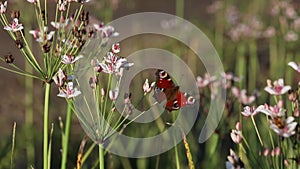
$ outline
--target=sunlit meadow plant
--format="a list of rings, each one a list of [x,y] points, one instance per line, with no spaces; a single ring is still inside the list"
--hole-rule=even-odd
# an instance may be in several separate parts
[[[66,98],[68,105],[65,128],[62,137],[62,147],[61,168],[66,168],[69,137],[72,111],[73,107],[72,102],[73,98],[81,94],[74,82],[76,77],[73,75],[74,63],[80,59],[84,59],[84,55],[78,55],[86,41],[90,38],[97,36],[101,38],[104,45],[110,37],[119,35],[112,26],[107,26],[102,23],[90,25],[89,20],[89,12],[84,10],[84,5],[90,0],[60,0],[56,1],[56,6],[53,12],[48,10],[48,1],[32,0],[26,0],[30,4],[35,13],[36,25],[36,29],[31,30],[23,26],[21,22],[22,16],[19,11],[13,10],[8,14],[6,9],[10,8],[8,1],[0,2],[0,20],[3,27],[14,41],[17,48],[35,72],[27,72],[14,63],[15,57],[8,52],[8,54],[0,58],[6,65],[0,66],[0,68],[18,74],[40,80],[44,83],[43,87],[45,94],[44,102],[43,137],[43,168],[46,169],[50,168],[51,156],[51,141],[49,144],[49,118],[50,89],[53,82],[58,86],[59,92],[57,96]],[[41,50],[37,55],[33,53],[34,46],[30,46],[25,36],[26,33],[30,33]],[[49,20],[49,15],[54,15],[54,20]],[[74,11],[70,9],[73,4],[76,8]],[[110,71],[110,67],[106,67],[106,71]]]
[[[275,105],[271,105],[267,103],[257,106],[244,106],[240,115],[243,116],[236,124],[236,129],[231,130],[230,136],[233,142],[239,147],[237,156],[232,149],[230,150],[230,154],[226,163],[226,168],[231,169],[252,167],[255,168],[299,168],[299,148],[300,144],[299,139],[299,96],[300,92],[299,87],[296,89],[291,89],[290,85],[284,85],[284,79],[279,79],[272,82],[271,80],[267,80],[267,86],[263,89],[274,98]],[[298,70],[298,65],[293,62],[288,63],[293,69]],[[257,120],[261,121],[257,126]],[[250,123],[252,123],[252,127],[248,127]]]

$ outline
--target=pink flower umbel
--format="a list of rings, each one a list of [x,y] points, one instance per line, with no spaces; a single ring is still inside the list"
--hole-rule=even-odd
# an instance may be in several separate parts
[[[277,95],[281,95],[287,93],[291,88],[291,87],[287,85],[288,86],[284,86],[284,80],[282,79],[278,79],[276,82],[275,80],[272,86],[271,80],[267,80],[267,87],[266,87],[263,89],[269,93],[269,94],[279,96]]]
[[[288,65],[290,66],[299,73],[300,73],[300,64],[298,64],[294,62],[289,62]]]
[[[244,164],[241,160],[231,148],[230,150],[230,154],[231,155],[227,156],[228,161],[226,161],[226,169],[244,169]]]
[[[102,68],[102,71],[109,74],[116,73],[116,74],[120,73],[120,68],[128,68],[134,65],[132,64],[134,63],[129,63],[126,59],[119,56],[118,56],[112,52],[108,52],[106,58],[105,56],[103,62],[99,63]]]
[[[0,14],[4,14],[6,12],[7,8],[7,1],[3,2],[5,3],[1,2],[0,3]]]
[[[152,88],[155,86],[155,82],[152,82],[151,85],[149,84],[148,79],[146,79],[143,85],[143,89],[144,93],[147,93],[151,92]]]
[[[78,60],[84,57],[81,55],[80,55],[76,57],[72,55],[63,55],[62,58],[62,63],[67,64],[73,64],[74,63]]]
[[[60,88],[60,93],[56,96],[67,98],[69,99],[77,96],[81,94],[81,92],[76,88],[74,88],[73,83],[74,82],[68,82],[66,86],[64,88]]]
[[[4,27],[5,30],[15,32],[22,30],[24,28],[21,23],[20,25],[19,22],[17,18],[14,18],[12,22],[12,23],[7,26]]]
[[[243,112],[242,110],[241,114],[246,117],[252,116],[255,116],[257,114],[263,109],[265,108],[263,107],[265,106],[261,105],[255,109],[255,108],[253,105],[252,107],[248,106],[244,107]]]
[[[274,130],[273,131],[279,135],[279,136],[287,138],[295,134],[295,129],[297,125],[297,122],[294,122],[294,117],[291,116],[284,120],[282,120],[282,118],[277,117],[272,119],[271,122],[270,128]]]

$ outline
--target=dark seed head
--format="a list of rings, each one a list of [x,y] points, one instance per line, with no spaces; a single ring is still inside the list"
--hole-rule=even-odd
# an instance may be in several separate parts
[[[15,41],[15,44],[18,49],[22,49],[23,48],[23,44],[22,40],[18,39]]]
[[[51,47],[51,43],[47,41],[42,47],[44,53],[48,53],[50,51]]]
[[[14,61],[14,56],[13,58],[12,54],[7,54],[9,55],[5,55],[5,62],[9,64],[13,63]]]

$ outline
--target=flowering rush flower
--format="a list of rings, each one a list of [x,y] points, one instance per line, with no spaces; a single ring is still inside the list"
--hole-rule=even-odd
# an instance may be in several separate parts
[[[32,34],[33,38],[36,39],[40,37],[41,35],[41,30],[39,29],[35,29],[37,30],[31,30],[30,29],[29,34]],[[43,29],[44,32],[47,32],[48,31],[48,27],[46,25]]]
[[[119,89],[117,88],[114,89],[109,91],[109,98],[114,101],[115,100],[117,99],[119,93]]]
[[[115,28],[109,25],[106,26],[102,21],[100,24],[95,24],[93,25],[96,30],[100,32],[101,37],[104,38],[115,37],[119,35],[119,33],[117,32],[115,32]]]
[[[231,72],[227,73],[223,72],[222,74],[221,72],[221,76],[227,80],[223,82],[222,80],[222,86],[226,89],[230,88],[231,87],[233,82],[238,82],[242,79],[240,77],[236,76],[232,73]]]
[[[110,74],[115,73],[120,73],[120,68],[128,68],[134,65],[134,63],[130,63],[124,58],[119,56],[112,52],[108,52],[106,58],[105,56],[103,62],[99,63],[99,64],[101,67],[103,72]],[[114,46],[113,44],[112,49]],[[113,49],[112,51],[114,51]]]
[[[291,86],[284,86],[284,81],[282,78],[275,81],[274,82],[272,86],[271,82],[272,81],[268,79],[267,82],[267,86],[263,89],[266,91],[270,94],[272,95],[276,95],[276,96],[284,94],[288,92],[291,88]]]
[[[155,86],[155,82],[152,82],[151,85],[149,84],[148,79],[146,79],[144,84],[143,85],[143,89],[144,93],[147,93],[151,92],[152,88]]]
[[[260,111],[266,107],[263,105],[258,106],[255,110],[255,108],[253,105],[252,107],[248,106],[244,107],[242,112],[241,113],[242,115],[246,117],[253,116],[254,116],[260,112],[262,112]]]
[[[300,73],[300,64],[298,64],[294,62],[289,62],[288,65],[290,66],[299,73]]]
[[[248,96],[246,95],[247,91],[245,89],[241,90],[236,87],[232,87],[232,90],[231,90],[233,94],[239,101],[241,103],[245,105],[251,104],[251,103],[255,101],[255,96]]]
[[[69,99],[77,96],[81,94],[81,92],[76,88],[74,88],[73,83],[74,82],[68,82],[66,86],[63,88],[58,89],[60,90],[60,93],[56,96],[67,98]]]
[[[235,153],[231,148],[230,150],[230,154],[231,155],[227,156],[228,161],[226,161],[226,165],[225,163],[226,169],[244,169],[244,164],[241,160]]]
[[[53,79],[56,85],[60,87],[62,87],[66,81],[67,80],[67,76],[65,72],[60,68],[56,75],[53,76]]]
[[[0,3],[0,14],[4,14],[6,12],[7,8],[7,1],[3,2],[5,3],[1,2]]]
[[[4,27],[5,30],[15,32],[22,30],[24,27],[23,28],[22,24],[19,24],[19,20],[16,18],[14,18],[12,22],[12,23],[7,26]]]
[[[56,22],[52,21],[49,23],[56,29],[60,29],[64,28],[68,25],[69,21],[69,19],[61,18],[61,21],[60,22]]]
[[[196,84],[199,88],[203,88],[205,87],[209,84],[215,80],[216,80],[216,77],[215,76],[211,76],[207,73],[205,73],[204,77],[198,76],[197,75]]]
[[[241,143],[243,139],[242,133],[241,130],[242,126],[241,128],[241,123],[239,122],[237,122],[236,127],[237,128],[232,130],[230,135],[233,142],[237,144]]]
[[[37,34],[39,35],[37,39],[36,37],[36,41],[41,43],[45,41],[51,41],[53,37],[53,36],[55,33],[56,32],[52,31],[48,33],[46,32],[44,32],[44,36],[41,36],[41,33]]]
[[[282,117],[285,115],[286,110],[281,107],[280,105],[270,106],[266,104],[263,107],[259,106],[261,108],[257,111],[259,111],[271,117],[271,118]]]
[[[297,125],[297,122],[294,122],[294,117],[290,116],[283,121],[282,118],[277,117],[272,119],[271,122],[270,128],[274,130],[273,131],[279,135],[279,136],[287,138],[295,134],[295,129]]]
[[[62,58],[62,63],[67,64],[73,64],[74,63],[78,60],[84,57],[81,55],[80,55],[76,57],[75,57],[72,55],[63,55]]]

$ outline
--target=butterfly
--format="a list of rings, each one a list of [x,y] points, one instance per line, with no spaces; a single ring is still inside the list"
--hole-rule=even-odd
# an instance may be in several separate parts
[[[166,71],[158,69],[156,73],[156,88],[155,88],[153,97],[155,98],[158,103],[161,103],[165,98],[167,101],[165,105],[165,109],[169,111],[178,110],[182,107],[186,105],[191,105],[195,103],[195,99],[190,95],[186,93],[184,93],[179,90],[179,86],[176,86]]]

